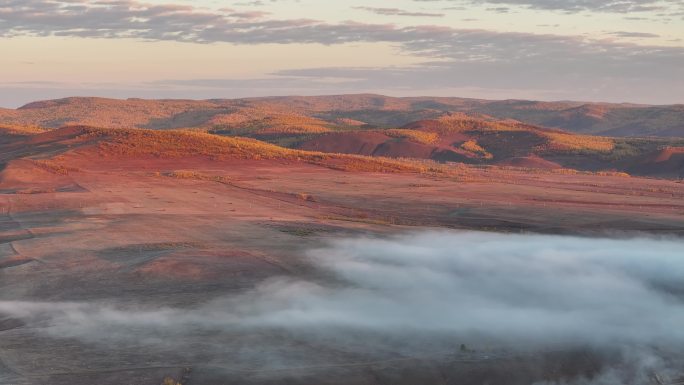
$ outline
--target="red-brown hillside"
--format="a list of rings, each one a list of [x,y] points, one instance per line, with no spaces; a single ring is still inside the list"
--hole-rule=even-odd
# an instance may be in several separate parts
[[[575,135],[507,121],[499,121],[489,118],[475,118],[460,114],[450,114],[438,119],[423,120],[407,124],[403,129],[364,131],[348,131],[318,135],[299,144],[298,148],[323,152],[377,155],[399,158],[416,158],[474,163],[489,163],[504,162],[509,159],[533,156],[540,161],[543,156],[584,152],[606,153],[611,151],[614,145],[612,139],[599,137]],[[553,162],[531,162],[523,162],[526,166],[548,168]]]
[[[222,99],[197,101],[189,100],[154,100],[132,99],[122,100],[98,98],[69,98],[30,103],[17,110],[0,109],[0,124],[30,125],[55,128],[67,125],[86,125],[111,128],[127,128],[131,127],[160,129],[181,128],[232,129],[253,126],[258,129],[272,128],[281,123],[263,120],[274,117],[285,124],[289,132],[302,132],[301,127],[317,127],[315,131],[325,128],[367,125],[382,127],[397,127],[423,119],[434,119],[449,113],[466,113],[470,115],[488,115],[500,120],[512,119],[529,124],[575,132],[616,136],[643,136],[684,137],[684,105],[658,106],[623,104],[571,102],[543,102],[519,100],[492,101],[479,99],[424,97],[398,98],[368,94],[300,97],[272,97],[228,100]]]
[[[510,158],[498,163],[499,166],[506,166],[522,168],[543,169],[559,169],[563,167],[560,164],[546,160],[535,155],[531,155],[526,157],[516,157]]]
[[[684,178],[684,147],[665,147],[646,156],[644,160],[632,165],[629,169],[634,173],[664,177],[675,177]]]
[[[53,161],[66,158],[93,157],[117,159],[148,158],[174,159],[199,157],[214,160],[238,159],[243,160],[270,160],[284,162],[298,162],[318,165],[339,170],[385,172],[439,172],[450,173],[450,168],[437,163],[403,159],[394,159],[346,154],[333,154],[289,149],[249,138],[219,136],[195,131],[173,130],[161,131],[145,129],[106,129],[83,126],[70,126],[59,129],[28,135],[13,136],[2,145],[0,153],[0,163],[24,159]]]
[[[0,384],[118,385],[123,384],[157,385],[191,375],[189,384],[262,383],[263,371],[275,377],[269,384],[285,383],[319,384],[330,378],[354,379],[354,383],[373,385],[398,383],[441,383],[446,378],[469,378],[474,371],[497,374],[496,385],[509,384],[511,373],[518,373],[519,384],[568,379],[574,361],[548,360],[549,353],[501,349],[477,342],[477,351],[459,349],[461,339],[434,347],[434,355],[406,356],[380,349],[377,357],[326,344],[326,338],[303,344],[299,333],[281,333],[268,327],[224,329],[231,316],[215,319],[212,309],[205,312],[209,328],[186,333],[198,309],[228,308],[245,300],[244,293],[265,283],[302,282],[313,289],[333,278],[311,263],[311,251],[340,238],[403,236],[413,229],[475,229],[512,233],[533,232],[593,235],[617,231],[635,231],[674,236],[684,229],[684,184],[669,180],[629,177],[615,173],[585,173],[567,169],[537,170],[489,166],[444,165],[428,161],[378,158],[299,151],[249,139],[178,130],[101,129],[78,126],[36,133],[14,127],[9,135],[0,129],[0,292],[5,300],[23,302],[5,302],[0,315],[1,345]],[[236,362],[235,357],[273,343],[288,357],[295,351],[298,362],[284,361],[271,371],[251,354]],[[398,142],[435,147],[440,138],[422,130],[388,131],[379,133]],[[74,330],[85,328],[82,339],[54,332],[53,320]],[[597,366],[583,351],[576,353],[580,368]],[[163,325],[184,313],[189,317],[169,329]],[[42,312],[47,302],[56,303],[54,317]],[[478,151],[479,143],[465,141],[463,150]],[[486,376],[472,378],[471,384],[494,383]],[[332,280],[330,288],[338,287],[340,279]],[[93,321],[71,325],[84,317]],[[133,331],[140,334],[119,340]],[[147,333],[159,329],[149,341]]]

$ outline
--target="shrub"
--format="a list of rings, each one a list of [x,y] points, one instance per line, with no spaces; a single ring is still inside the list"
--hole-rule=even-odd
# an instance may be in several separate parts
[[[68,167],[58,162],[54,157],[53,159],[39,160],[32,160],[33,164],[42,169],[51,173],[61,175],[67,175],[71,172],[79,171],[78,169],[73,167]]]
[[[407,139],[418,143],[425,144],[431,144],[437,141],[438,137],[439,137],[437,133],[408,129],[388,129],[384,130],[378,130],[388,136],[393,137]]]
[[[557,132],[542,132],[542,135],[548,139],[548,150],[561,151],[586,151],[604,153],[610,153],[615,147],[615,143],[613,139],[604,137],[572,134]]]
[[[181,383],[170,377],[165,377],[163,381],[162,385],[182,385]]]
[[[470,140],[461,144],[461,148],[466,151],[477,155],[486,159],[492,159],[494,156],[482,147],[474,140]]]

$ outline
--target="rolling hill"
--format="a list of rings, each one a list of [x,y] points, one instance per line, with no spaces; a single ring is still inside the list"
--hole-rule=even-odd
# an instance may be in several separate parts
[[[550,351],[510,350],[475,337],[477,351],[463,348],[463,338],[443,332],[419,344],[424,355],[409,358],[378,346],[378,342],[404,340],[408,329],[400,327],[396,338],[364,332],[348,344],[339,345],[339,337],[357,329],[343,327],[323,338],[302,339],[302,329],[319,329],[320,317],[293,329],[232,323],[234,314],[255,314],[235,304],[274,303],[279,309],[285,298],[309,297],[315,291],[337,293],[346,275],[332,275],[311,262],[313,250],[348,239],[366,248],[359,240],[385,242],[395,237],[413,238],[413,231],[482,230],[504,237],[530,237],[524,233],[591,235],[646,233],[669,239],[681,235],[684,228],[684,184],[680,181],[634,177],[609,172],[593,173],[556,168],[543,152],[503,160],[504,167],[326,153],[286,148],[249,138],[220,136],[194,130],[164,130],[70,126],[50,130],[17,126],[0,127],[0,291],[6,300],[0,310],[2,384],[41,384],[98,385],[185,383],[192,384],[320,384],[333,377],[369,385],[442,383],[445,377],[459,380],[480,373],[464,384],[523,384],[579,378],[603,364],[603,356],[573,345]],[[486,150],[497,163],[507,150],[500,136],[491,145],[486,135],[510,135],[511,140],[579,146],[597,151],[612,143],[614,152],[630,153],[636,148],[648,152],[639,165],[661,171],[663,162],[676,167],[682,153],[680,147],[658,148],[653,140],[598,138],[569,142],[577,136],[518,123],[455,116],[416,122],[405,128],[383,129],[364,127],[306,135],[318,136],[359,134],[361,142],[385,140],[407,145],[448,146],[473,154]],[[524,250],[540,250],[554,260],[558,259],[545,236],[544,242]],[[273,288],[280,296],[260,303],[262,288]],[[414,261],[424,263],[426,247],[400,247],[415,250]],[[395,282],[412,280],[413,273],[390,278],[393,298]],[[263,352],[278,361],[277,367],[264,368]],[[376,287],[369,283],[370,292],[351,286],[364,300]],[[520,278],[526,281],[546,271],[536,269]],[[324,253],[336,265],[343,254]],[[566,149],[567,159],[587,160]],[[370,271],[354,262],[351,268],[365,274]],[[396,267],[377,270],[384,276]],[[197,331],[190,325],[208,325]],[[436,275],[420,273],[431,281]],[[465,244],[476,248],[484,242]]]
[[[680,134],[682,106],[654,106],[576,103],[569,102],[492,101],[452,98],[394,98],[375,95],[342,95],[313,97],[275,97],[228,100],[162,100],[82,98],[78,97],[31,103],[15,110],[0,110],[0,123],[8,137],[54,129],[80,127],[92,136],[98,126],[98,135],[116,139],[137,137],[140,142],[129,148],[166,151],[166,147],[152,148],[152,143],[189,140],[199,148],[203,146],[209,151],[217,150],[216,143],[246,147],[259,143],[252,156],[268,157],[274,152],[292,158],[299,151],[315,152],[328,159],[341,155],[382,157],[383,161],[407,159],[413,164],[419,161],[451,162],[537,169],[561,168],[595,172],[616,171],[639,175],[675,178],[684,177],[684,169],[677,149],[684,147],[684,139],[672,137]],[[592,131],[599,126],[612,137],[569,132],[568,125],[577,131]],[[643,138],[621,137],[621,133],[649,137]],[[660,152],[673,154],[660,162]],[[369,168],[368,157],[360,163]],[[223,156],[218,154],[202,153],[208,156]],[[531,125],[528,121],[544,123]],[[35,137],[54,135],[47,133]]]
[[[250,127],[265,134],[275,134],[282,130],[288,132],[321,132],[333,129],[366,126],[397,128],[418,120],[437,119],[450,113],[463,113],[473,116],[491,117],[500,120],[511,119],[527,124],[560,129],[571,132],[622,137],[684,137],[684,105],[657,106],[625,104],[571,102],[547,102],[516,100],[493,101],[476,99],[433,97],[399,98],[368,94],[303,97],[271,97],[242,99],[186,100],[162,100],[83,98],[76,97],[30,103],[18,109],[0,109],[0,124],[30,125],[54,128],[70,125],[85,125],[110,128],[151,128],[155,129],[198,128],[229,132],[242,131]]]
[[[394,172],[408,172],[421,173],[428,172],[449,173],[450,167],[438,163],[407,159],[395,159],[380,157],[372,157],[349,154],[336,154],[290,149],[249,138],[239,137],[228,137],[186,130],[114,129],[98,128],[83,126],[70,126],[48,131],[35,131],[29,128],[23,129],[0,127],[0,161],[0,168],[16,160],[35,162],[40,168],[47,168],[60,174],[63,168],[61,160],[68,158],[98,158],[115,160],[147,158],[162,159],[199,158],[214,160],[270,160],[311,164],[337,170],[351,171]]]
[[[574,134],[515,122],[473,118],[463,115],[451,115],[435,119],[423,120],[411,123],[400,129],[384,129],[354,130],[305,136],[303,141],[294,144],[295,148],[315,151],[401,158],[412,158],[429,159],[441,162],[458,162],[470,164],[507,166],[536,169],[563,168],[587,171],[618,171],[638,175],[678,178],[684,177],[684,166],[676,162],[677,154],[660,163],[653,161],[654,153],[673,151],[684,145],[684,139],[633,139]]]

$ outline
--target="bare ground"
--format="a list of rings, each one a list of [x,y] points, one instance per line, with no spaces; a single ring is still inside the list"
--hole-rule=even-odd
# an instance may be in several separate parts
[[[294,162],[237,160],[212,162],[202,158],[174,159],[102,159],[92,155],[73,153],[64,158],[72,171],[47,178],[29,162],[9,162],[3,173],[23,178],[3,178],[0,187],[0,301],[104,301],[115,298],[120,302],[191,308],[214,298],[244,291],[271,276],[315,276],[302,253],[333,238],[358,234],[389,234],[414,228],[441,227],[500,231],[586,234],[640,232],[681,235],[684,230],[684,184],[665,180],[473,168],[466,177],[345,172]],[[525,356],[480,356],[452,351],[422,355],[360,355],[324,344],[312,345],[287,335],[194,335],[187,338],[187,350],[168,349],[161,345],[147,351],[134,343],[108,346],[43,335],[15,319],[0,316],[0,382],[4,384],[125,384],[156,385],[169,375],[185,384],[473,384],[525,384],[533,381],[597,371],[591,351]],[[291,360],[275,366],[262,357],[243,354],[245,345],[257,350],[264,341],[292,355]],[[26,189],[37,181],[41,189]]]

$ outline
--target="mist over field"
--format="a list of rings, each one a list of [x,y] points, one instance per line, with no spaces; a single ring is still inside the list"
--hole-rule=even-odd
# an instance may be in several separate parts
[[[684,0],[419,0],[317,1],[295,0],[0,0],[0,341],[0,385],[684,385],[684,24]]]
[[[88,343],[161,345],[187,349],[187,340],[196,335],[245,334],[277,331],[301,341],[354,350],[427,354],[459,349],[460,343],[472,349],[499,349],[510,354],[543,351],[586,349],[607,356],[606,367],[591,381],[598,384],[643,383],[653,372],[667,373],[669,362],[684,354],[684,256],[684,240],[645,237],[629,238],[595,238],[467,232],[428,231],[383,238],[354,238],[331,241],[326,247],[309,251],[308,258],[321,274],[308,280],[285,277],[270,279],[243,293],[210,301],[193,309],[153,308],[105,302],[71,303],[0,302],[0,313],[17,318],[55,338],[75,338]],[[286,355],[274,348],[278,342],[266,342],[261,346],[251,346],[249,354]],[[221,351],[220,342],[203,342],[193,346],[210,351]]]

